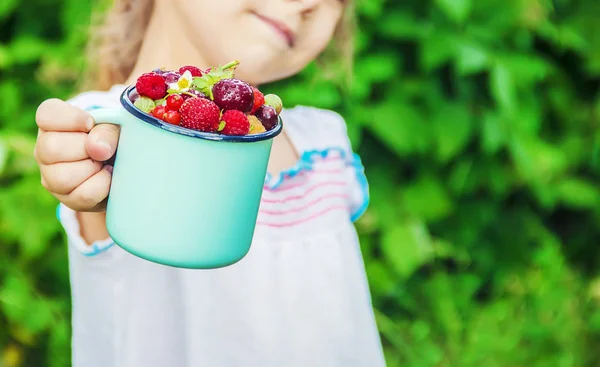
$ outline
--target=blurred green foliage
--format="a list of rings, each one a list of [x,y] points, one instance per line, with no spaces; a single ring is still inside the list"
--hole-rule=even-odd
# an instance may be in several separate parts
[[[361,0],[358,5],[360,20],[357,62],[349,95],[322,78],[315,64],[296,78],[267,87],[281,95],[287,105],[310,104],[337,110],[345,116],[355,149],[362,155],[371,185],[372,204],[358,224],[377,317],[390,367],[469,366],[600,366],[600,279],[597,272],[600,261],[600,131],[600,24],[600,3],[594,0],[405,0]],[[54,216],[56,201],[43,190],[32,154],[36,133],[34,118],[36,106],[47,97],[69,98],[85,65],[82,54],[92,2],[76,0],[4,0],[0,2],[0,260],[0,366],[67,366],[70,354],[70,300],[65,238]]]

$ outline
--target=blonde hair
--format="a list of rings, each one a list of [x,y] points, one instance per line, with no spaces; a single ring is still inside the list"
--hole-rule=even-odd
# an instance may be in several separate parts
[[[128,78],[134,67],[141,48],[154,6],[154,0],[114,0],[108,10],[101,9],[94,15],[87,50],[88,61],[87,68],[88,73],[82,85],[84,89],[106,90],[116,84],[122,84]],[[333,41],[330,46],[317,61],[329,70],[342,71],[346,77],[350,76],[352,68],[354,48],[354,15],[353,0],[348,0],[345,5],[346,9],[342,19],[336,29]],[[333,76],[333,72],[328,73]]]

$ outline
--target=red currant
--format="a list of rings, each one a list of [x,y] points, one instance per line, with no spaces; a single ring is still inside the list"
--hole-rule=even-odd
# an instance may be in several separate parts
[[[167,111],[166,106],[162,105],[158,105],[152,110],[151,114],[158,119],[163,120],[165,115]]]
[[[166,112],[166,114],[164,120],[170,124],[179,125],[181,120],[181,117],[179,112],[172,110],[170,110]]]
[[[184,101],[184,97],[179,94],[173,94],[166,98],[166,104],[168,109],[174,111],[178,111]]]

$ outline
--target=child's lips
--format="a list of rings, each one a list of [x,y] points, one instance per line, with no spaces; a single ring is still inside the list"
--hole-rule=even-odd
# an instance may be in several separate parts
[[[289,47],[293,47],[295,43],[296,37],[295,33],[284,23],[275,19],[267,17],[255,12],[252,13],[257,16],[257,17],[270,26],[279,34],[284,38]]]

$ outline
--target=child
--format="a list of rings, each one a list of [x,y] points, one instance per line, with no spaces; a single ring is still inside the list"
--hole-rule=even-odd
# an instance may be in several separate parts
[[[332,39],[341,40],[351,4],[338,0],[116,0],[101,35],[104,40],[93,59],[99,65],[96,69],[96,91],[84,92],[66,103],[53,98],[41,104],[35,117],[40,130],[35,151],[44,187],[60,201],[58,216],[68,236],[73,308],[73,366],[78,367],[247,367],[377,367],[385,365],[357,237],[352,222],[362,214],[368,202],[368,189],[359,158],[352,153],[343,118],[334,112],[300,106],[282,111],[285,133],[275,138],[252,248],[246,258],[229,267],[213,270],[192,270],[167,267],[137,258],[113,244],[106,230],[104,212],[111,176],[110,160],[117,148],[119,129],[109,124],[96,125],[86,111],[98,106],[118,106],[119,93],[145,72],[162,66],[174,70],[186,64],[205,68],[238,59],[241,63],[235,76],[257,85],[293,76],[324,52]],[[193,188],[193,183],[173,182],[173,186]]]

